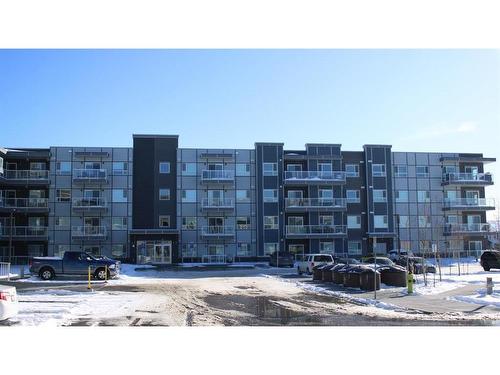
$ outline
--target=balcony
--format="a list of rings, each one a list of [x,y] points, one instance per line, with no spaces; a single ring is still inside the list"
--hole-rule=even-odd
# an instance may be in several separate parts
[[[490,224],[486,223],[478,223],[470,224],[464,223],[466,224],[449,224],[445,225],[444,231],[444,235],[457,235],[461,234],[466,235],[483,235],[489,233],[490,229]]]
[[[219,198],[204,198],[202,201],[202,209],[205,210],[230,210],[234,209],[235,205],[233,199]]]
[[[290,212],[305,211],[322,211],[345,210],[346,208],[346,202],[347,202],[345,198],[285,198],[285,209]]]
[[[105,226],[73,226],[71,230],[71,235],[72,239],[93,240],[102,240],[106,239],[107,235],[107,230]]]
[[[337,183],[344,184],[346,180],[346,176],[344,171],[285,171],[284,176],[284,180],[285,184],[292,185],[296,185],[311,184],[315,183],[319,184],[330,183],[328,184]]]
[[[3,175],[0,175],[0,181],[4,181],[6,183],[14,185],[24,185],[28,184],[33,185],[49,185],[49,171],[45,170],[4,170]]]
[[[465,185],[478,186],[493,185],[493,178],[492,174],[488,173],[447,173],[443,175],[442,185]]]
[[[102,198],[96,197],[92,197],[90,198],[74,198],[72,202],[72,209],[75,211],[86,211],[90,212],[105,211],[109,208],[106,200]]]
[[[7,226],[1,227],[0,225],[0,238],[9,239],[11,236],[13,240],[19,240],[46,241],[48,238],[48,227],[42,226],[17,226],[11,227]]]
[[[233,237],[235,234],[235,227],[233,226],[203,226],[201,229],[201,235],[204,237],[211,237],[209,238],[218,237]]]
[[[346,225],[286,225],[286,238],[332,238],[341,237],[346,235]]]
[[[85,183],[89,184],[96,183],[107,183],[107,173],[106,169],[74,169],[73,172],[73,183]]]
[[[443,210],[495,210],[495,203],[494,199],[490,198],[457,198],[455,199],[445,199],[443,206]]]
[[[234,171],[228,170],[202,170],[201,182],[206,183],[229,183],[234,182]]]
[[[19,212],[48,212],[48,198],[4,198],[0,197],[0,211],[5,212],[10,212],[15,210]]]

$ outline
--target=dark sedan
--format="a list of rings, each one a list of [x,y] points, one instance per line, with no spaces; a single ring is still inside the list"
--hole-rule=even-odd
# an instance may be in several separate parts
[[[275,252],[271,254],[270,253],[269,266],[274,267],[294,267],[294,257],[292,254],[283,252]]]
[[[436,267],[425,259],[420,257],[409,256],[411,257],[400,257],[395,263],[401,266],[408,267],[414,274],[431,273],[436,273]]]

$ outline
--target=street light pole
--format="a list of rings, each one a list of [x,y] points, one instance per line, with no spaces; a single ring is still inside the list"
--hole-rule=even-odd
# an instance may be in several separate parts
[[[10,224],[9,243],[9,257],[8,262],[11,263],[12,253],[13,253],[12,249],[12,245],[13,229],[13,221],[15,209],[12,209],[10,213]]]
[[[398,214],[396,214],[397,223],[397,227],[398,243],[398,258],[399,258],[401,254],[400,255],[401,247],[400,230],[400,215]]]
[[[374,267],[375,265],[374,272],[374,298],[376,301],[377,297],[376,291],[377,289],[377,273],[376,275],[377,269],[377,256],[376,249],[377,241],[377,237],[373,237],[373,244],[374,262]]]

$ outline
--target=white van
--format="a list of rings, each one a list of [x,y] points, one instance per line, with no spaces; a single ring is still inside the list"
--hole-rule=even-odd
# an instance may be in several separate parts
[[[311,274],[314,267],[318,265],[329,264],[333,264],[334,262],[332,255],[328,254],[310,254],[304,256],[303,260],[297,263],[297,271],[300,276],[304,273]]]

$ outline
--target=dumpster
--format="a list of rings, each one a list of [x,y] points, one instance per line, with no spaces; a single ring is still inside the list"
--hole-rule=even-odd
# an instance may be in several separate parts
[[[313,281],[321,281],[322,279],[322,269],[327,265],[323,264],[321,265],[320,265],[313,267]]]
[[[396,266],[385,266],[378,269],[381,275],[381,282],[384,284],[389,286],[406,287],[406,280],[407,276],[406,271],[404,267]]]
[[[360,276],[365,269],[365,267],[359,266],[349,266],[344,274],[344,278],[343,283],[344,287],[360,288]]]
[[[381,275],[379,271],[375,271],[374,269],[370,268],[365,268],[362,272],[360,276],[360,288],[363,290],[369,291],[373,291],[374,289],[375,283],[376,281],[376,290],[380,290]]]
[[[333,283],[338,284],[343,284],[344,274],[348,266],[344,264],[336,264],[332,269],[332,279]]]
[[[326,265],[322,270],[322,281],[327,282],[332,282],[332,269],[337,265]]]

